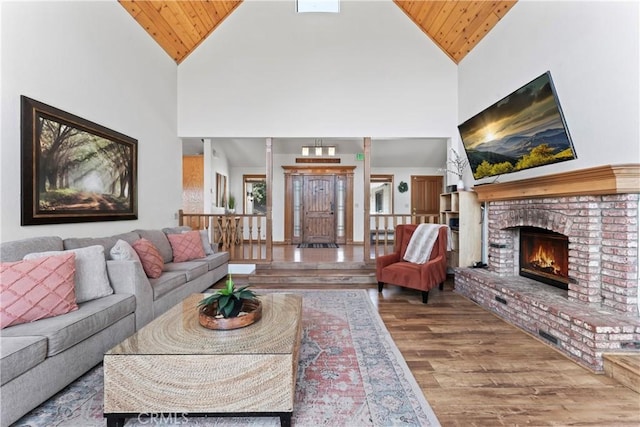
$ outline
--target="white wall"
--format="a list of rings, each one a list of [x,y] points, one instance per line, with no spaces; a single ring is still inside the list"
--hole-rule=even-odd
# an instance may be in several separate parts
[[[178,132],[181,137],[378,137],[452,137],[457,131],[457,66],[392,2],[366,1],[342,1],[340,14],[296,14],[294,0],[281,1],[246,1],[178,67]],[[281,164],[295,164],[294,156],[274,156],[273,240],[282,241],[284,237],[284,179]],[[354,241],[363,241],[363,173],[359,167],[354,175]],[[241,175],[233,171],[230,183],[241,182]]]
[[[551,74],[577,154],[579,159],[506,175],[499,177],[501,182],[602,165],[640,162],[640,67],[639,3],[635,1],[519,1],[504,18],[459,65],[459,106],[458,121],[462,122],[548,70]]]
[[[176,65],[117,2],[2,2],[1,55],[2,86],[1,203],[1,240],[9,240],[37,235],[82,236],[103,236],[138,228],[154,228],[175,224],[174,215],[181,206],[181,148],[177,138]],[[20,226],[20,95],[24,95],[110,128],[138,140],[138,220],[59,225]]]
[[[178,95],[179,135],[183,137],[401,137],[448,137],[457,132],[457,67],[392,1],[342,1],[340,14],[296,14],[294,0],[281,1],[245,1],[191,54],[178,67]]]

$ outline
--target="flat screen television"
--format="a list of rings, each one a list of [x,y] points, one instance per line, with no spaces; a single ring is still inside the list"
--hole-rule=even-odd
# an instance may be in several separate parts
[[[549,71],[543,74],[458,126],[463,144],[475,180],[487,177],[505,174],[554,163],[572,160],[577,158]]]

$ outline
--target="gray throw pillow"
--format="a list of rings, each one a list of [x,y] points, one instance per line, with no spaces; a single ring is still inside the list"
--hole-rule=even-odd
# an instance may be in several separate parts
[[[110,249],[110,256],[112,260],[135,260],[141,262],[140,258],[134,248],[127,242],[125,240],[119,239],[114,246]]]
[[[113,290],[110,285],[106,269],[106,263],[103,246],[98,245],[75,249],[65,251],[54,251],[26,254],[23,259],[28,260],[48,256],[71,252],[75,253],[76,257],[75,291],[76,295],[76,302],[80,303],[113,294]]]

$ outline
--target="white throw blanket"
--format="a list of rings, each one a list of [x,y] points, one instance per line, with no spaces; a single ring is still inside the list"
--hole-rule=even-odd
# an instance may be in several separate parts
[[[406,261],[419,264],[424,264],[430,257],[433,246],[437,239],[438,238],[439,230],[442,226],[441,224],[419,224],[418,226],[412,235],[403,258]]]

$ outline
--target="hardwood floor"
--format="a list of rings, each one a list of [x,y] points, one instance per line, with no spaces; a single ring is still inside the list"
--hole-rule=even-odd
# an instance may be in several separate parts
[[[443,292],[431,291],[428,305],[422,305],[418,292],[390,288],[379,300],[379,312],[441,423],[448,426],[497,425],[640,425],[640,395],[607,376],[593,374],[531,336],[512,326],[470,301],[454,292],[452,283],[447,283]]]
[[[448,281],[443,291],[431,290],[428,304],[422,304],[419,292],[388,285],[380,295],[375,285],[361,284],[346,285],[338,284],[290,285],[286,284],[252,285],[253,288],[367,288],[370,296],[432,408],[444,426],[504,426],[522,425],[545,426],[587,425],[602,426],[640,426],[640,395],[611,378],[591,373],[540,341],[505,322],[454,291],[452,281]],[[296,255],[294,248],[283,248],[279,260],[310,262],[317,258],[319,262],[347,261],[352,257],[359,261],[362,253],[355,246],[350,249],[339,250],[307,249]]]

